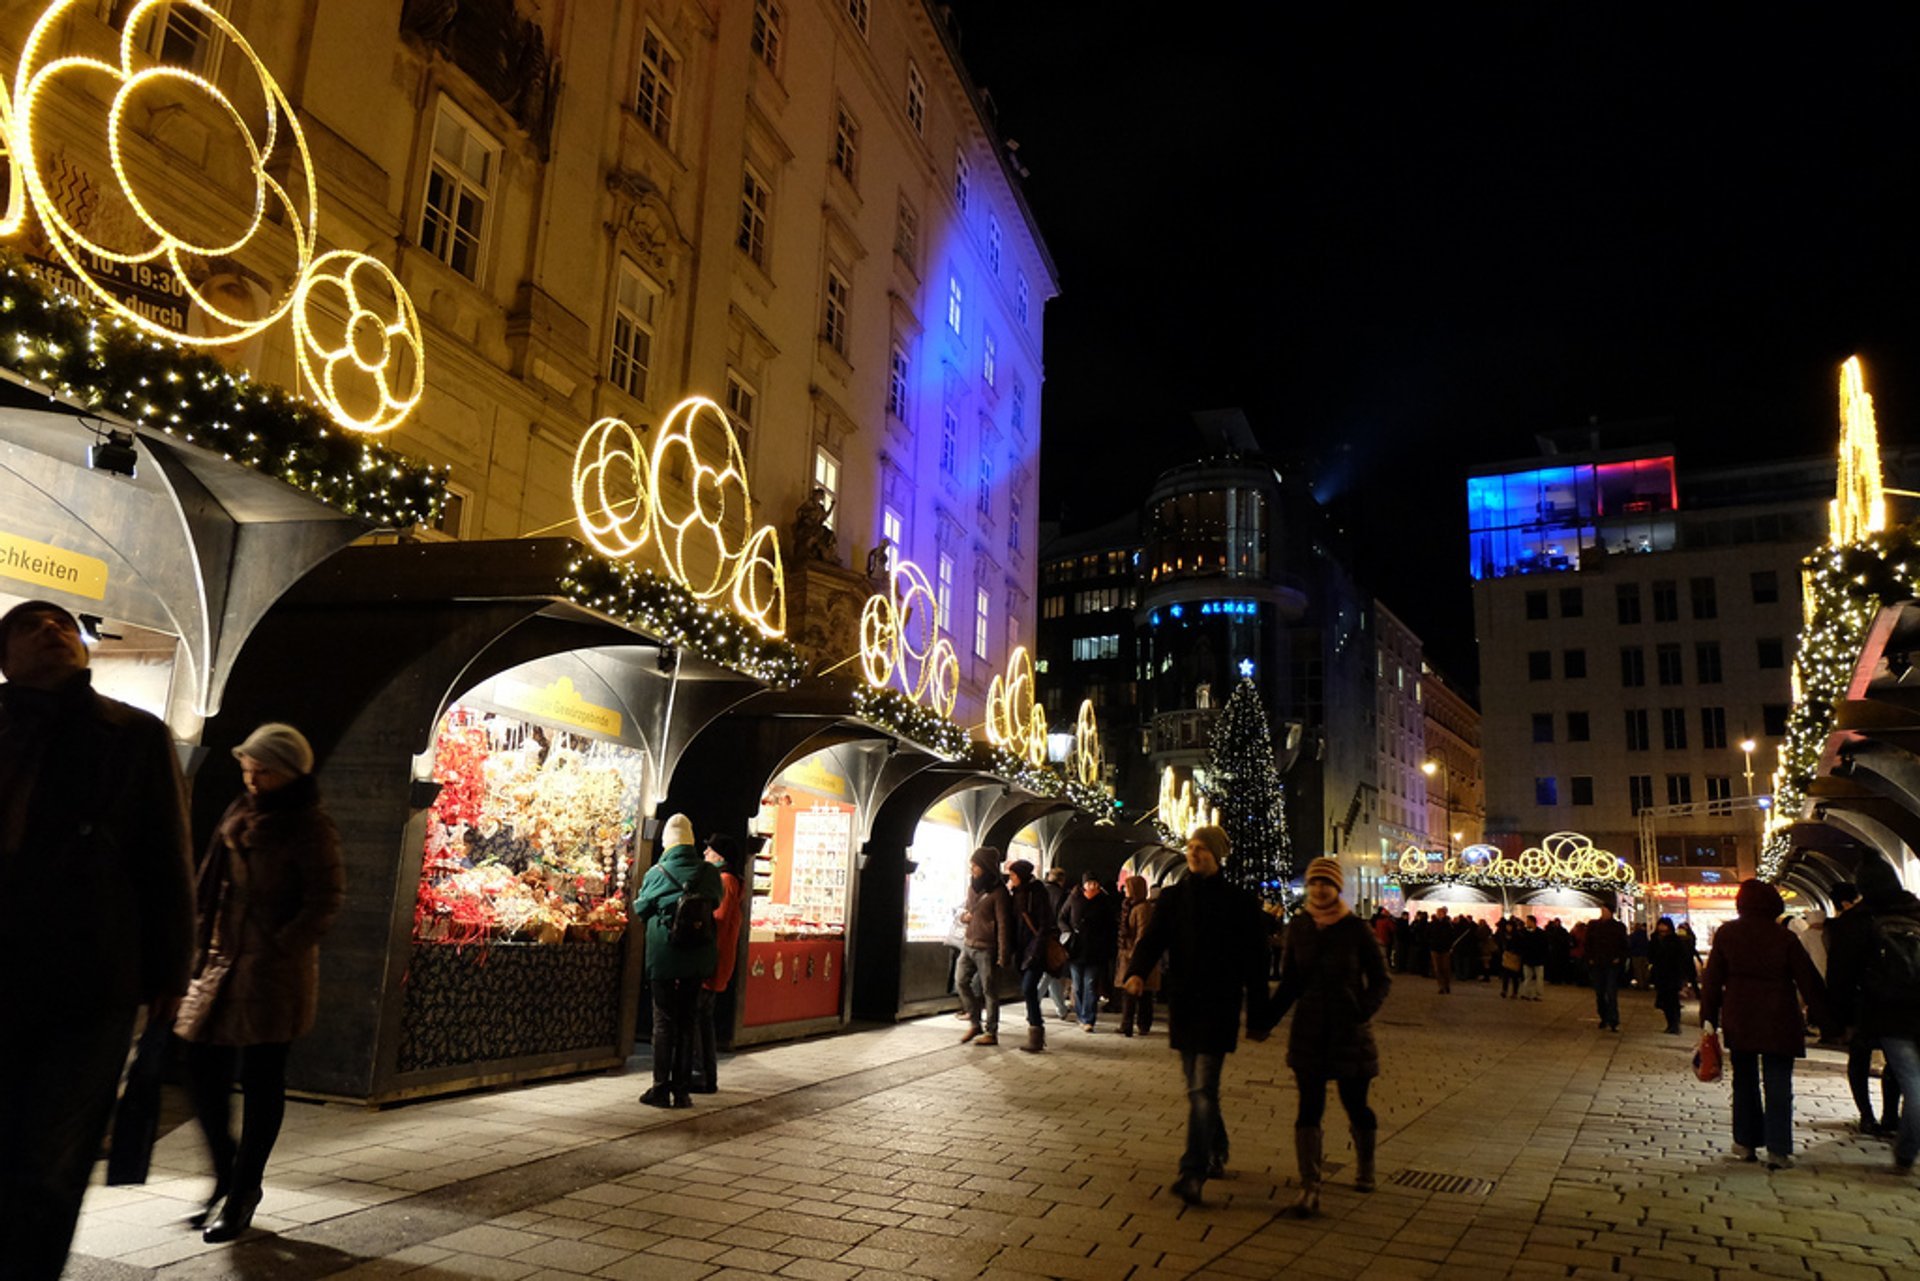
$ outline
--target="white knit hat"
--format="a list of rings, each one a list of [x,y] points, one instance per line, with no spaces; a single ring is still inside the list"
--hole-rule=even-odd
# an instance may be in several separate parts
[[[308,741],[298,729],[285,723],[267,723],[259,726],[232,753],[236,759],[250,759],[263,766],[296,776],[310,774],[314,765],[314,753]]]
[[[662,831],[661,846],[663,850],[683,845],[692,846],[695,842],[694,832],[689,819],[683,814],[677,813],[668,818]]]

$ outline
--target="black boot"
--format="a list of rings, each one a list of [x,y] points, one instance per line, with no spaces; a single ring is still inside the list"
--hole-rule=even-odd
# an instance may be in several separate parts
[[[238,1239],[250,1226],[261,1199],[261,1192],[257,1189],[232,1192],[226,1197],[215,1215],[202,1234],[205,1242],[212,1244],[224,1243]]]
[[[1369,1192],[1375,1190],[1375,1144],[1378,1130],[1370,1129],[1355,1129],[1350,1132],[1356,1155],[1356,1165],[1354,1187],[1358,1192]]]
[[[184,1221],[187,1225],[196,1230],[204,1229],[207,1224],[215,1215],[227,1195],[227,1191],[224,1180],[218,1183],[204,1206],[187,1216]]]
[[[1301,1190],[1300,1196],[1288,1212],[1295,1217],[1304,1218],[1317,1216],[1320,1206],[1320,1184],[1322,1169],[1322,1130],[1318,1127],[1296,1127],[1296,1152]]]

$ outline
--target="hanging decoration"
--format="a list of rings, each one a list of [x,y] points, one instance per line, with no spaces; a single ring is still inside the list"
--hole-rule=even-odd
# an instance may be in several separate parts
[[[1036,703],[1034,669],[1028,649],[1024,645],[1016,647],[1009,656],[1006,673],[993,677],[989,687],[985,729],[989,743],[1037,766],[1045,764],[1047,729],[1044,709]]]
[[[783,637],[786,627],[785,580],[778,535],[771,525],[755,526],[744,458],[725,411],[710,399],[696,395],[678,403],[658,430],[651,451],[644,450],[637,430],[618,418],[604,418],[591,425],[576,449],[571,487],[579,527],[585,540],[608,558],[625,559],[652,544],[667,576],[701,602],[727,597],[734,611],[768,639]]]
[[[1163,838],[1171,844],[1182,845],[1195,827],[1204,824],[1218,824],[1219,816],[1217,809],[1206,807],[1198,800],[1191,779],[1181,781],[1171,765],[1163,770],[1156,816]]]
[[[1104,767],[1095,706],[1089,698],[1081,704],[1077,717],[1070,775],[1087,787],[1099,787],[1104,777]]]
[[[31,209],[53,253],[94,300],[119,320],[156,337],[189,347],[219,348],[252,338],[293,312],[301,370],[313,381],[315,397],[336,423],[352,432],[379,433],[400,424],[417,402],[424,373],[424,347],[413,305],[392,271],[368,255],[340,250],[317,258],[318,191],[311,154],[291,103],[246,38],[210,0],[136,0],[124,19],[115,62],[81,54],[51,55],[67,45],[64,20],[96,7],[76,0],[54,0],[42,12],[22,47],[10,96],[0,83],[0,138],[9,162],[7,205],[0,217],[0,236],[22,232]],[[215,138],[250,170],[251,201],[245,222],[217,234],[205,235],[206,218],[185,218],[173,204],[177,177],[137,155],[146,141],[131,124],[157,99],[160,105],[198,107],[232,129]],[[91,183],[50,183],[42,121],[84,118],[102,88],[112,90],[103,115],[95,120],[114,179],[106,195],[113,217],[78,216],[94,198]],[[185,66],[150,55],[155,27],[188,15],[216,40],[228,83],[242,82],[251,120],[220,85]],[[273,256],[283,287],[261,307],[240,309],[209,284],[208,263],[243,257],[252,263]],[[165,281],[195,306],[191,328],[125,302],[108,284],[115,274]],[[328,305],[344,310],[344,320],[329,319]],[[343,380],[341,362],[349,361],[355,375]]]
[[[1525,849],[1517,858],[1509,858],[1494,845],[1472,844],[1436,863],[1431,853],[1417,846],[1406,846],[1397,863],[1401,881],[1419,883],[1442,882],[1495,887],[1621,889],[1635,884],[1633,867],[1614,853],[1597,847],[1586,835],[1563,830],[1546,836],[1539,845]]]
[[[1830,547],[1843,547],[1858,543],[1885,529],[1887,517],[1872,396],[1865,389],[1863,365],[1857,355],[1849,358],[1841,367],[1839,391],[1841,428],[1838,456],[1836,496],[1830,505]]]
[[[863,606],[860,622],[860,655],[866,682],[876,690],[887,690],[897,677],[899,689],[909,704],[918,704],[924,695],[928,707],[941,718],[951,717],[957,696],[960,665],[952,642],[938,632],[936,596],[923,570],[911,561],[898,559],[889,577],[888,591],[871,595]]]

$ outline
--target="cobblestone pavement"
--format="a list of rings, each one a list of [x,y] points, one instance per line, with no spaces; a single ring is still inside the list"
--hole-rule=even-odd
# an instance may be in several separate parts
[[[957,1022],[945,1017],[740,1053],[722,1066],[723,1090],[689,1112],[650,1111],[635,1102],[642,1074],[592,1077],[388,1109],[292,1104],[255,1233],[237,1246],[208,1247],[177,1222],[209,1189],[197,1136],[187,1124],[162,1137],[148,1186],[90,1190],[70,1278],[394,1277],[790,1278],[1040,1276],[1095,1280],[1192,1276],[1390,1278],[1529,1276],[1719,1277],[1734,1274],[1868,1278],[1920,1277],[1920,1187],[1894,1173],[1886,1145],[1854,1136],[1841,1056],[1816,1048],[1796,1072],[1798,1167],[1780,1173],[1729,1159],[1727,1086],[1697,1084],[1688,1071],[1692,1038],[1665,1036],[1645,994],[1623,992],[1624,1033],[1598,1032],[1585,991],[1551,989],[1543,1005],[1501,1001],[1488,986],[1457,983],[1452,997],[1405,977],[1377,1020],[1385,1074],[1376,1084],[1381,1190],[1363,1197],[1345,1184],[1351,1155],[1338,1105],[1330,1100],[1328,1158],[1337,1164],[1318,1220],[1290,1220],[1293,1092],[1280,1034],[1229,1059],[1222,1095],[1234,1142],[1230,1177],[1207,1184],[1207,1207],[1187,1208],[1167,1190],[1181,1144],[1185,1102],[1163,1032],[1132,1040],[1049,1021],[1050,1052],[1035,1057],[1003,1047],[959,1047]],[[1492,1187],[1453,1193],[1395,1182],[1418,1172],[1483,1180]]]

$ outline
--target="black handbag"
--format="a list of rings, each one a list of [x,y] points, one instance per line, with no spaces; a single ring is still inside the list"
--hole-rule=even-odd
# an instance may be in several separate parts
[[[160,1116],[161,1090],[171,1043],[172,1018],[151,1015],[140,1038],[114,1118],[105,1179],[109,1186],[144,1184],[148,1177],[152,1150],[156,1141]]]

